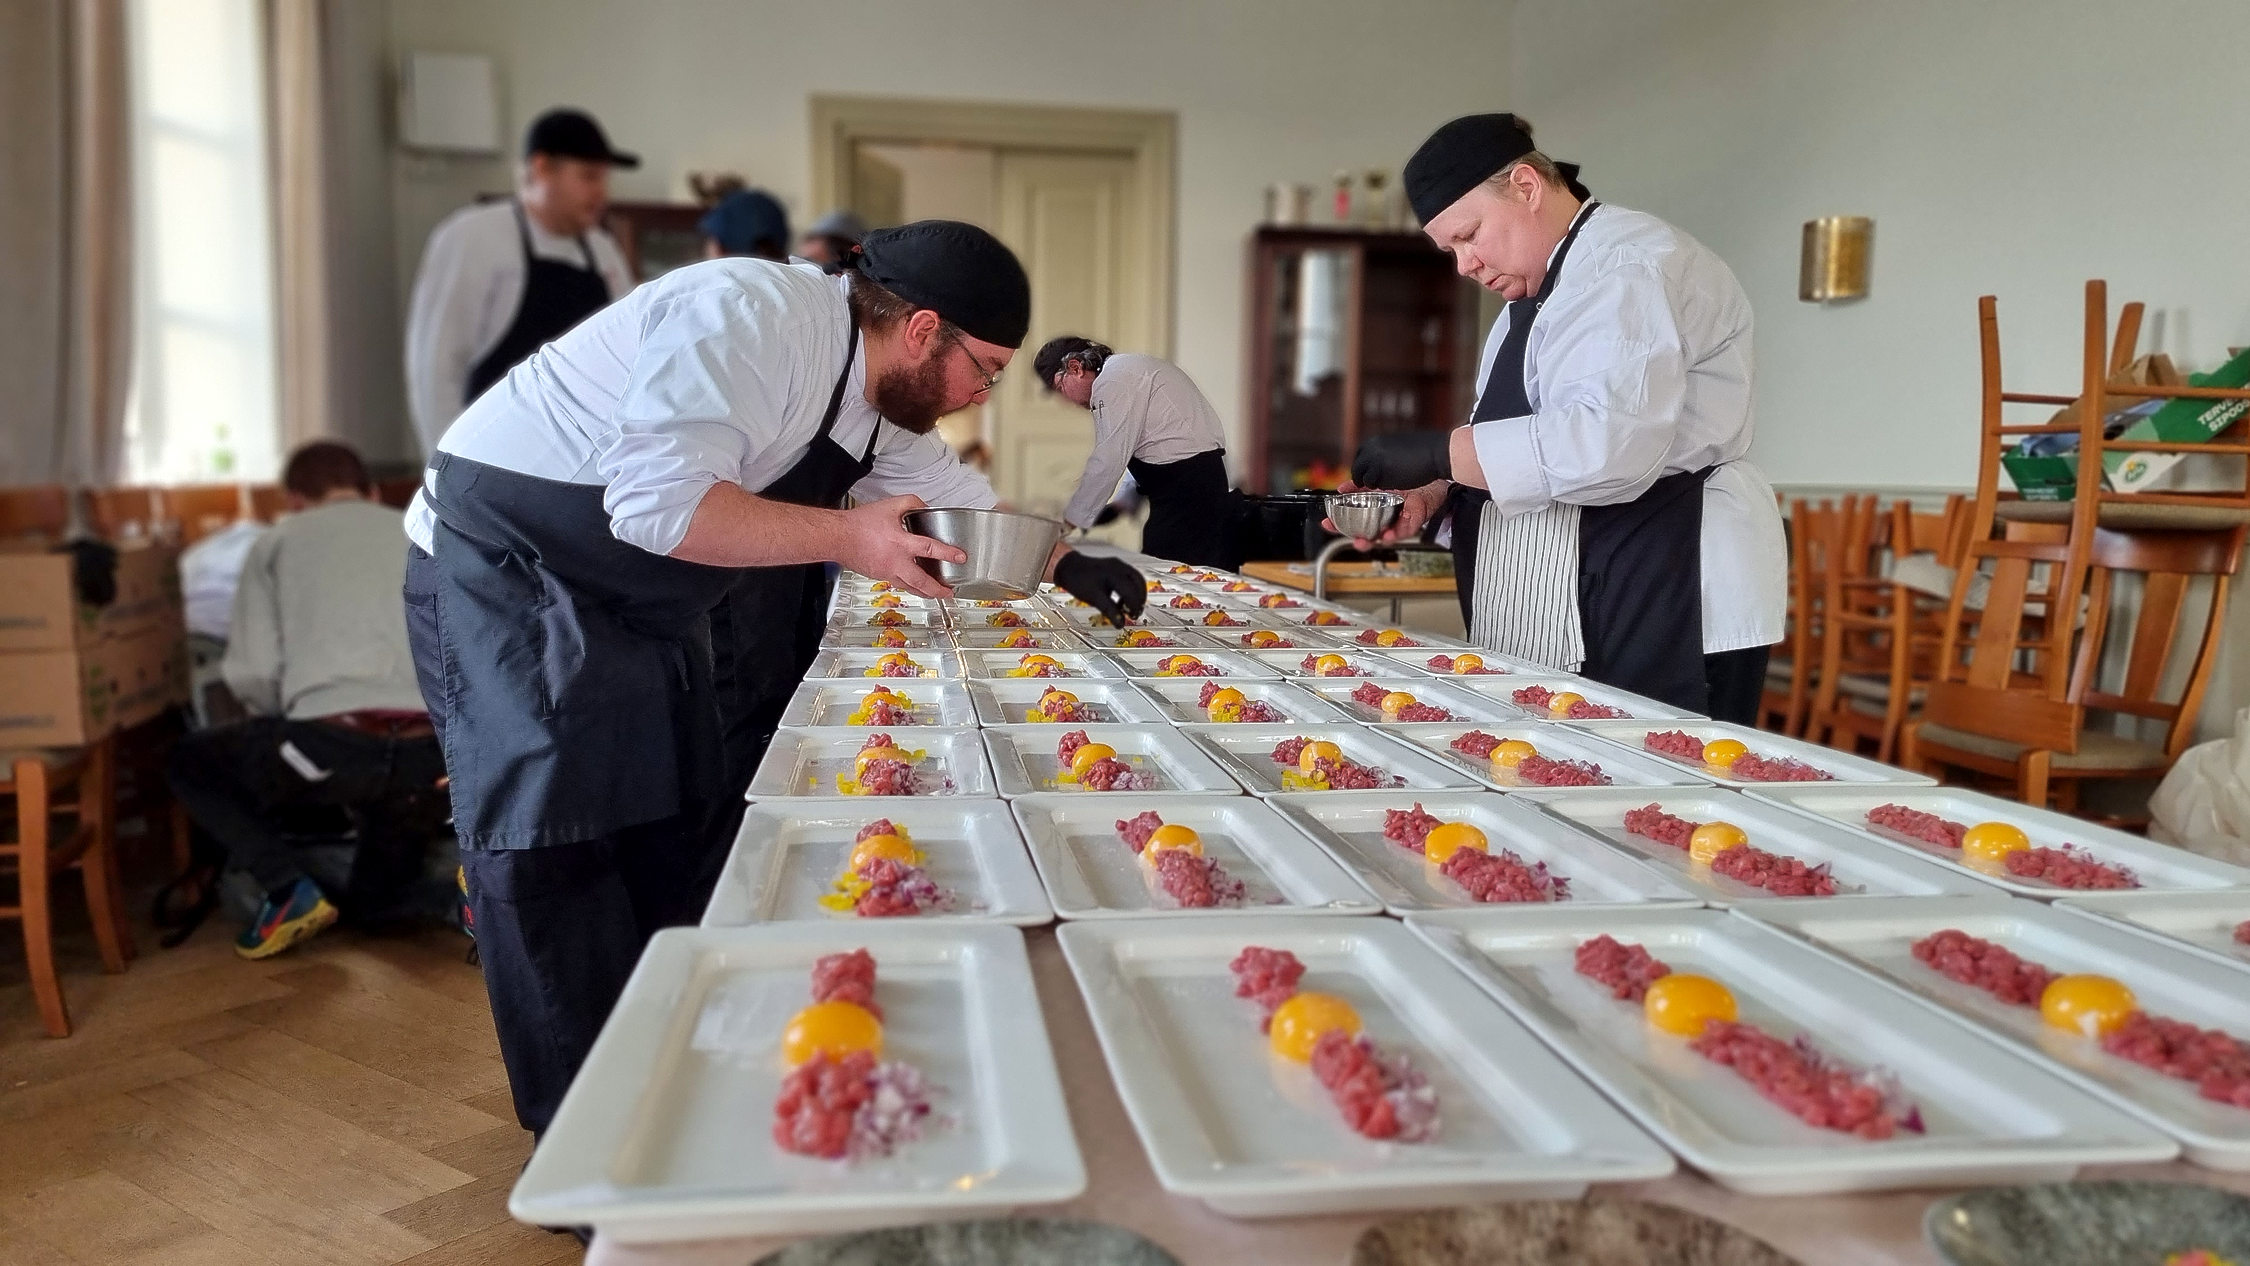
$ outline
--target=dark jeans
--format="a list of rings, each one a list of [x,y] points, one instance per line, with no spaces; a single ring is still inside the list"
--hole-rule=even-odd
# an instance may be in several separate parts
[[[245,869],[268,893],[306,877],[276,816],[317,805],[344,809],[357,829],[358,841],[346,891],[328,894],[347,918],[376,918],[391,910],[419,876],[442,795],[437,786],[445,771],[435,737],[395,739],[320,721],[256,718],[187,735],[177,742],[168,764],[169,783],[194,823],[224,846],[230,865]],[[317,773],[310,778],[283,756],[287,744]]]
[[[1753,647],[1704,655],[1704,671],[1708,690],[1707,711],[1710,718],[1750,726],[1755,725],[1771,647]]]
[[[699,812],[634,827],[597,840],[519,849],[463,849],[462,854],[483,971],[518,1122],[542,1136],[652,934],[662,927],[695,922],[709,894]]]

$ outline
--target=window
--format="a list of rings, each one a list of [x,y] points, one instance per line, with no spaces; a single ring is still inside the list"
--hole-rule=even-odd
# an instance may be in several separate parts
[[[132,99],[135,361],[126,419],[127,477],[135,483],[273,479],[279,465],[271,198],[265,114],[266,80],[258,0],[128,0]]]

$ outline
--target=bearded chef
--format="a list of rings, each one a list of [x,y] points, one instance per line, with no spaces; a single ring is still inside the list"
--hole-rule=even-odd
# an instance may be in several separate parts
[[[1404,168],[1405,189],[1428,237],[1455,257],[1458,270],[1509,301],[1483,347],[1479,397],[1468,424],[1449,433],[1373,437],[1355,455],[1351,485],[1405,490],[1406,503],[1385,541],[1418,534],[1429,524],[1449,525],[1465,621],[1475,643],[1719,719],[1753,723],[1768,652],[1783,633],[1787,555],[1773,488],[1745,458],[1754,435],[1750,303],[1726,264],[1697,241],[1653,216],[1594,200],[1569,165],[1558,165],[1534,148],[1528,124],[1506,113],[1460,117],[1432,133]]]
[[[921,505],[992,507],[994,491],[933,433],[938,417],[985,399],[1025,337],[1030,285],[1018,260],[990,234],[963,223],[925,221],[871,234],[836,276],[811,266],[735,257],[694,264],[647,284],[529,356],[447,430],[408,515],[407,625],[421,687],[442,745],[480,955],[519,1120],[542,1133],[651,933],[697,915],[715,868],[706,823],[713,805],[744,793],[726,780],[724,742],[740,699],[765,697],[804,671],[803,621],[825,603],[828,560],[930,598],[951,592],[921,568],[924,559],[964,560],[959,550],[907,531],[900,516]],[[1142,608],[1144,581],[1130,565],[1057,548],[1051,578],[1115,620]],[[710,612],[723,603],[737,618],[715,646]],[[738,680],[732,693],[715,686],[714,649]]]

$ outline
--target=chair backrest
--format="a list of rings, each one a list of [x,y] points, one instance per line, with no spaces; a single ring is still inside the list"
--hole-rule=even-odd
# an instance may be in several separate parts
[[[1900,499],[1891,506],[1890,547],[1894,557],[1928,553],[1948,567],[1955,566],[1966,547],[1968,498],[1953,493],[1946,498],[1942,509],[1935,511],[1918,510],[1910,500]]]
[[[182,544],[191,544],[248,515],[251,509],[246,487],[239,484],[176,485],[162,489],[162,515],[166,521],[177,526]]]
[[[69,499],[67,490],[60,485],[35,485],[18,487],[0,488],[0,538],[35,536],[43,538],[59,538],[68,525]]]
[[[260,523],[274,523],[286,510],[286,492],[280,485],[253,485],[248,492],[252,517]]]
[[[2096,530],[2090,548],[2089,612],[2071,679],[2070,700],[2084,708],[2125,714],[2158,722],[2167,729],[2162,745],[2169,756],[2177,757],[2192,735],[2220,642],[2231,578],[2237,570],[2247,527],[2201,531],[2140,531]],[[2125,656],[2124,671],[2115,691],[2102,688],[2101,673],[2117,576],[2140,575],[2142,587],[2129,640],[2118,648]],[[2177,700],[2162,697],[2196,578],[2209,578],[2201,630]]]
[[[155,535],[161,514],[158,489],[146,486],[94,489],[87,494],[91,525],[99,536],[113,540],[132,534]]]

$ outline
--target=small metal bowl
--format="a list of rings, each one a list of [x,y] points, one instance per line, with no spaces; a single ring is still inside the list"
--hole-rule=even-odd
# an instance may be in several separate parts
[[[971,600],[1016,600],[1035,595],[1054,547],[1066,530],[1061,520],[1015,512],[989,509],[941,508],[909,511],[902,519],[907,530],[957,547],[967,555],[966,561],[958,564],[929,559],[919,560],[923,569],[953,589],[955,598]]]
[[[1399,493],[1381,491],[1357,491],[1330,495],[1327,501],[1327,516],[1341,535],[1358,539],[1372,539],[1377,537],[1395,521],[1405,500]]]

